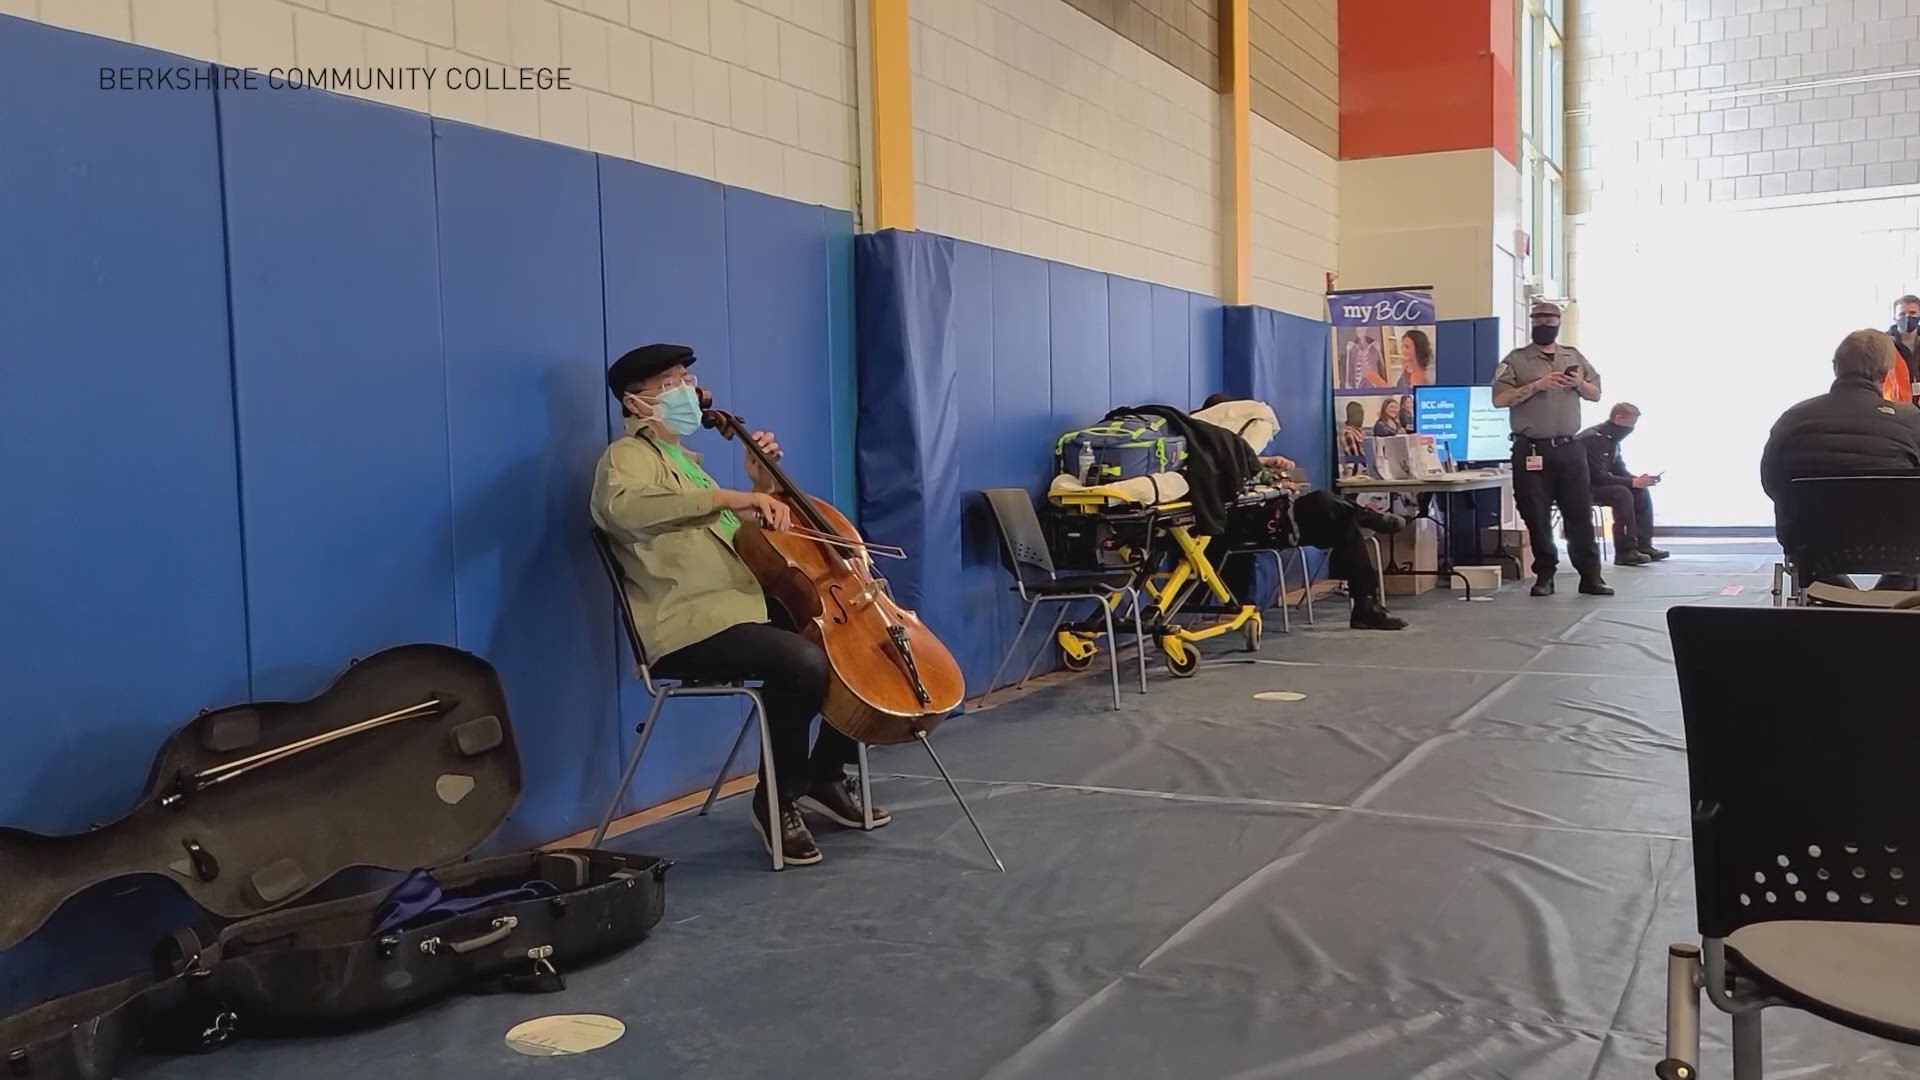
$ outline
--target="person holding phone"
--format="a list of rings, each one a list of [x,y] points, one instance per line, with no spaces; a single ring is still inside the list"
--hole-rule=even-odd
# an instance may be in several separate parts
[[[1558,340],[1562,313],[1557,303],[1542,298],[1531,305],[1531,344],[1511,351],[1497,366],[1492,382],[1494,406],[1508,409],[1513,441],[1514,496],[1528,529],[1536,574],[1531,596],[1552,596],[1559,557],[1551,526],[1552,508],[1558,503],[1566,533],[1570,558],[1580,577],[1581,594],[1609,597],[1613,592],[1602,577],[1600,557],[1592,523],[1592,495],[1586,454],[1575,442],[1580,426],[1580,400],[1598,401],[1602,392],[1600,376],[1579,350]]]
[[[1661,481],[1658,475],[1631,473],[1623,463],[1619,443],[1632,432],[1641,414],[1636,406],[1622,401],[1611,408],[1608,420],[1579,432],[1578,438],[1586,454],[1593,502],[1609,507],[1613,514],[1616,565],[1637,567],[1668,558],[1670,553],[1653,546],[1653,513],[1649,489]]]

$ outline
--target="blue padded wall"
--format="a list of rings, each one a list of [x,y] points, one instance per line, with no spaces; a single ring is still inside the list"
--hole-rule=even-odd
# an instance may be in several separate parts
[[[437,119],[434,142],[459,644],[493,662],[505,686],[527,780],[524,795],[495,845],[518,848],[536,845],[580,826],[613,788],[618,766],[608,748],[617,745],[616,642],[606,618],[608,589],[588,538],[587,492],[611,405],[604,381],[598,178],[595,158],[580,151]]]
[[[320,690],[351,658],[410,641],[456,642],[446,371],[443,361],[431,121],[422,115],[321,92],[230,92],[221,94],[221,124],[253,689],[260,698],[306,697]]]
[[[997,539],[977,493],[987,487],[1020,487],[1040,496],[1052,478],[1052,446],[1060,432],[1094,423],[1112,407],[1157,402],[1189,407],[1223,386],[1221,305],[1216,299],[926,234],[883,233],[859,239],[861,330],[858,343],[864,421],[857,430],[863,524],[875,539],[908,547],[914,562],[893,574],[921,596],[920,612],[962,663],[971,696],[980,694],[1017,626],[1022,608],[1000,563]],[[868,388],[907,386],[917,379],[943,383],[946,347],[916,350],[901,345],[905,339],[951,342],[953,410],[963,437],[947,452],[907,423],[876,424]],[[925,513],[888,470],[876,475],[867,463],[906,461],[936,472],[934,462],[950,460],[960,495],[956,520],[948,509]],[[943,259],[948,281],[873,272],[876,266],[898,267],[916,256]],[[1053,649],[1036,628],[1002,675],[1002,683],[1015,680],[1028,660]],[[897,309],[898,328],[877,334],[869,323],[870,311]],[[923,385],[912,399],[924,416],[939,397]]]
[[[244,700],[249,696],[215,107],[209,92],[108,94],[84,79],[99,67],[179,64],[182,59],[0,16],[0,316],[0,491],[0,797],[0,824],[53,833],[79,832],[127,812],[139,796],[158,743],[202,708]],[[119,979],[169,926],[193,923],[193,908],[176,888],[149,878],[84,893],[36,937],[0,955],[0,1016],[51,992]]]
[[[71,88],[73,72],[103,66],[156,63],[157,54],[8,18],[0,22],[0,192],[0,400],[9,403],[0,430],[0,469],[7,502],[0,516],[0,779],[0,822],[41,831],[76,831],[124,812],[141,791],[158,740],[203,707],[246,699],[248,688],[215,111],[211,92],[117,95]]]
[[[0,355],[0,401],[24,402],[0,426],[7,495],[0,588],[0,824],[58,833],[110,819],[131,805],[163,737],[205,707],[315,693],[352,658],[402,641],[450,641],[499,667],[518,728],[526,791],[493,847],[530,845],[588,826],[606,799],[640,707],[609,593],[585,539],[590,468],[619,422],[603,384],[609,357],[645,340],[683,340],[702,352],[698,373],[726,405],[781,433],[793,471],[820,494],[853,501],[852,217],[348,98],[310,92],[104,94],[73,79],[101,67],[174,67],[180,58],[0,15],[0,237]],[[0,961],[0,1009],[102,981],[143,964],[158,933],[202,918],[165,882],[91,890]],[[634,788],[643,803],[705,786],[731,740],[738,712],[677,705]],[[721,482],[740,483],[739,451],[697,436]]]

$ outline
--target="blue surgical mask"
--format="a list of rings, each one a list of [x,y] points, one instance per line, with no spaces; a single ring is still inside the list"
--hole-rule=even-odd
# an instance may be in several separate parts
[[[701,426],[702,412],[696,389],[689,385],[679,385],[663,391],[654,403],[654,418],[670,432],[678,436],[690,434]]]

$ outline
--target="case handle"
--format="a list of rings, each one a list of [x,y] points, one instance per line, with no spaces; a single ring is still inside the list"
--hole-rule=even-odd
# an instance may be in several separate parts
[[[427,956],[436,955],[443,949],[458,955],[463,955],[498,943],[506,939],[519,924],[517,916],[507,915],[495,919],[489,932],[473,938],[448,944],[438,937],[425,939],[420,944],[420,951]]]

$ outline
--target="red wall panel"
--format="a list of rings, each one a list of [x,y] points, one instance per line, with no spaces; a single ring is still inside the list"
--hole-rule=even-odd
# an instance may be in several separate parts
[[[1498,0],[1340,0],[1340,153],[1343,159],[1390,156],[1498,146],[1514,144],[1512,56],[1513,14],[1507,10],[1503,32],[1496,10],[1511,6]],[[1504,94],[1499,72],[1504,65]]]

